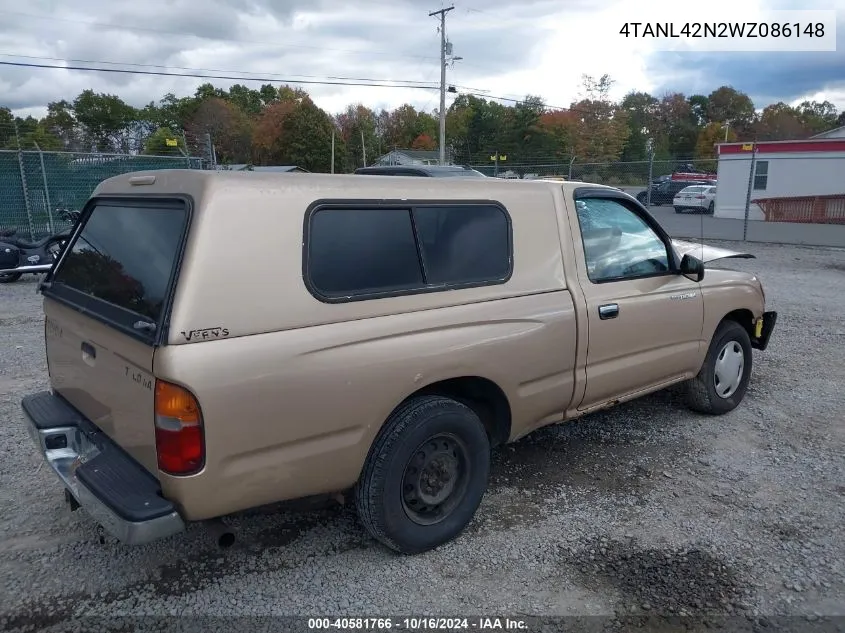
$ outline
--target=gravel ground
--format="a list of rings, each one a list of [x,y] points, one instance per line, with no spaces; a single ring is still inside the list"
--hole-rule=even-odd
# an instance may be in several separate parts
[[[827,622],[828,627],[845,623],[845,598],[845,395],[845,250],[749,244],[758,259],[728,262],[731,267],[759,273],[780,319],[768,351],[755,353],[751,387],[741,408],[716,420],[688,412],[668,390],[570,424],[541,430],[497,453],[490,488],[474,523],[461,538],[435,551],[415,557],[399,557],[366,538],[349,508],[269,508],[228,518],[239,530],[239,541],[226,551],[215,548],[205,527],[193,526],[185,534],[147,546],[127,547],[100,538],[85,513],[66,510],[59,484],[37,456],[21,424],[20,397],[47,385],[39,298],[33,278],[0,288],[0,416],[7,426],[0,440],[0,628],[43,630],[75,616],[195,615],[439,615],[606,616],[583,621],[610,628],[644,623],[655,630],[659,618],[690,617],[686,625],[745,622],[753,624]]]

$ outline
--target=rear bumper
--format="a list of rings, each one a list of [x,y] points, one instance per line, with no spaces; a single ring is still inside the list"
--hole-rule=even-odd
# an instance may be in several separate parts
[[[26,396],[21,404],[28,430],[42,456],[80,506],[111,535],[126,544],[143,544],[184,531],[185,525],[174,504],[162,497],[158,481],[93,424],[82,416],[59,396],[45,391]]]
[[[762,351],[766,349],[777,320],[778,313],[775,311],[768,311],[763,313],[762,320],[762,324],[759,328],[759,334],[752,338],[751,343],[752,347]]]

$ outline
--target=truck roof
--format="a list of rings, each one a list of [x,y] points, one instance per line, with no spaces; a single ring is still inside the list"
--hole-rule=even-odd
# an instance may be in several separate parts
[[[245,188],[256,190],[277,189],[289,186],[300,191],[304,188],[313,189],[315,199],[323,197],[326,192],[337,191],[338,197],[350,197],[349,193],[388,190],[401,190],[413,195],[431,191],[432,180],[413,176],[394,176],[362,179],[359,175],[346,174],[283,173],[174,169],[130,172],[109,178],[101,182],[92,195],[127,195],[144,193],[144,186],[155,185],[156,191],[170,190],[195,196],[210,187],[220,186]],[[484,192],[505,191],[529,187],[533,191],[540,187],[568,192],[583,186],[599,187],[618,192],[616,188],[597,184],[540,179],[524,180],[512,180],[493,178],[451,178],[437,180],[437,191],[447,191],[451,194],[471,194],[485,198]]]

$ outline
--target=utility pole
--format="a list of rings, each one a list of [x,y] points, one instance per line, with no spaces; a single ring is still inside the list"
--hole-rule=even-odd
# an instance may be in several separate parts
[[[439,131],[439,161],[441,165],[445,165],[445,132],[446,114],[445,110],[446,90],[446,48],[445,19],[446,13],[454,9],[454,5],[450,7],[428,13],[430,17],[440,15],[441,54],[440,106],[439,117],[440,130]]]

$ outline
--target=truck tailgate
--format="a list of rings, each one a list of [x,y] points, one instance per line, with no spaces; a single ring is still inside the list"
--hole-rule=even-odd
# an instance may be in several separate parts
[[[54,300],[44,299],[46,350],[52,388],[82,414],[152,473],[157,470],[154,424],[154,378],[152,372],[153,351],[151,347],[116,331],[112,328]]]

